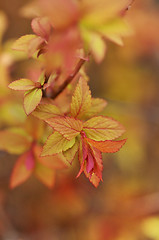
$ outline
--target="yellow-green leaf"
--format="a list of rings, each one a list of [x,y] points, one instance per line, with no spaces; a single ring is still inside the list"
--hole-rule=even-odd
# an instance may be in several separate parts
[[[87,136],[87,137],[92,139],[96,141],[99,141],[112,140],[121,136],[125,131],[124,127],[118,122],[117,121],[112,119],[112,118],[101,116],[97,116],[99,117],[94,117],[90,119],[84,123],[84,127],[83,129]]]
[[[11,83],[10,83],[8,87],[15,90],[20,90],[24,91],[31,90],[35,88],[35,84],[32,80],[26,79],[19,79],[21,80],[17,80]]]
[[[34,89],[28,92],[24,95],[24,108],[27,115],[28,115],[32,112],[33,112],[40,102],[42,97],[42,90],[40,89]]]
[[[65,138],[69,140],[73,139],[75,137],[80,134],[81,131],[83,127],[83,125],[82,121],[79,120],[74,118],[68,117],[57,117],[46,120],[46,121],[50,126],[54,128],[54,130],[58,132]]]
[[[63,151],[65,151],[73,146],[75,142],[75,138],[71,140],[70,141],[65,138],[60,134],[57,132],[55,132],[49,136],[43,148],[43,150],[41,156],[46,156],[53,155],[59,153]]]
[[[69,163],[72,164],[73,161],[75,157],[77,152],[78,152],[79,142],[76,140],[75,144],[72,146],[73,147],[64,152],[63,153],[64,156]]]
[[[77,85],[74,93],[72,97],[71,108],[71,114],[73,117],[80,118],[87,112],[91,105],[91,93],[87,84],[86,80],[82,77],[81,77],[78,84]]]

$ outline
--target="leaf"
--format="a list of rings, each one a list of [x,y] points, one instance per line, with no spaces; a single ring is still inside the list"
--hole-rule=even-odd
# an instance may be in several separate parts
[[[35,88],[35,84],[32,80],[26,79],[19,79],[21,80],[17,80],[11,83],[10,83],[8,87],[15,90],[23,90],[21,91],[31,90]]]
[[[36,38],[36,35],[30,34],[29,35],[25,35],[21,37],[15,41],[12,47],[12,49],[20,51],[28,52],[28,49],[30,41]]]
[[[36,17],[38,18],[34,18],[31,23],[31,26],[35,34],[45,39],[46,40],[48,40],[49,36],[51,32],[51,26],[47,18],[45,17]]]
[[[48,187],[51,188],[54,186],[55,182],[55,171],[52,169],[48,167],[43,165],[39,162],[37,162],[34,172],[35,176],[44,184]]]
[[[27,180],[31,175],[33,171],[33,168],[27,169],[26,165],[26,161],[31,157],[30,152],[31,151],[24,153],[23,155],[19,157],[13,169],[10,180],[10,188],[13,188],[21,184]],[[32,159],[33,160],[34,162],[34,159]],[[33,154],[32,157],[33,158]]]
[[[37,82],[41,84],[43,87],[45,80],[45,72],[43,71],[40,75],[38,81]]]
[[[72,163],[78,151],[78,148],[79,142],[76,140],[75,144],[72,146],[73,147],[63,152],[63,154],[66,159],[69,163],[69,164],[73,164]]]
[[[78,84],[77,85],[74,93],[72,97],[71,108],[71,116],[75,117],[76,118],[81,118],[89,109],[91,105],[91,93],[87,84],[86,80],[82,77],[81,77]]]
[[[112,140],[121,136],[125,131],[124,127],[118,122],[117,121],[112,119],[112,118],[102,116],[98,116],[90,119],[84,123],[84,127],[83,129],[87,136],[87,137],[97,141]]]
[[[65,138],[60,134],[57,132],[55,132],[49,136],[43,148],[43,150],[41,156],[46,156],[53,155],[59,153],[63,151],[65,151],[73,146],[75,142],[75,139],[70,140],[70,141]]]
[[[34,89],[28,92],[24,95],[24,108],[27,115],[28,115],[32,112],[33,112],[40,102],[42,97],[42,90],[40,89]]]
[[[121,147],[126,143],[127,139],[116,141],[109,140],[103,141],[95,141],[91,139],[87,138],[84,139],[88,140],[86,141],[96,148],[102,152],[107,153],[114,153],[120,150]]]
[[[86,118],[90,117],[89,118],[94,116],[101,112],[102,110],[103,112],[103,109],[107,106],[107,102],[103,99],[97,98],[92,98],[91,101],[91,106],[84,116],[82,117],[88,117]]]
[[[28,49],[28,54],[30,58],[40,47],[40,46],[44,41],[41,37],[37,37],[33,39],[29,42]]]
[[[81,167],[78,174],[77,174],[76,178],[78,178],[82,172],[84,172],[86,177],[90,179],[89,180],[96,188],[99,184],[99,183],[102,179],[102,174],[103,166],[102,157],[100,151],[91,146],[90,148],[84,138],[79,144],[78,155],[78,157]]]
[[[30,146],[31,142],[28,139],[28,138],[20,134],[12,132],[8,130],[2,130],[4,131],[0,131],[0,149],[6,151],[11,154],[20,154],[28,150]]]
[[[39,104],[33,113],[34,116],[42,120],[44,120],[55,117],[59,116],[63,115],[62,114],[59,108],[56,106],[52,104]]]
[[[54,128],[55,131],[59,132],[62,136],[68,140],[70,140],[74,138],[78,135],[79,135],[83,127],[83,125],[81,121],[80,120],[68,117],[56,117],[46,120],[46,121],[50,126]]]

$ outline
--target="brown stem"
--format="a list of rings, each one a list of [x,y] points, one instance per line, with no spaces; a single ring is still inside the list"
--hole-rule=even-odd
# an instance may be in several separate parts
[[[66,78],[64,82],[59,88],[56,92],[53,92],[51,98],[54,99],[61,93],[64,91],[64,90],[68,85],[74,78],[77,74],[81,68],[83,64],[84,64],[86,60],[82,59],[81,58],[77,65],[73,73]]]

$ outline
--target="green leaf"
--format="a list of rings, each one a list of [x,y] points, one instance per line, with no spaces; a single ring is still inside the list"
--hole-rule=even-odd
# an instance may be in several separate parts
[[[97,116],[99,117],[94,117],[90,119],[84,123],[84,127],[83,129],[87,136],[87,137],[92,139],[98,141],[112,140],[121,136],[125,131],[124,127],[118,122],[117,121],[112,119],[112,118],[101,116]]]
[[[15,90],[19,90],[24,91],[31,90],[35,88],[35,82],[31,81],[33,80],[25,79],[19,79],[21,80],[17,80],[11,83],[10,83],[8,87]]]
[[[27,115],[28,115],[33,112],[40,102],[42,97],[42,90],[40,89],[34,89],[28,92],[24,95],[24,108]]]
[[[55,132],[49,136],[43,148],[43,150],[41,156],[46,156],[53,155],[59,153],[63,151],[65,151],[73,146],[75,142],[75,138],[71,140],[70,141],[65,138],[60,134],[57,132]]]
[[[74,118],[68,117],[64,117],[60,116],[62,117],[57,117],[46,120],[46,121],[50,126],[54,128],[54,130],[58,132],[65,138],[69,140],[73,139],[75,137],[80,134],[81,131],[83,127],[83,125],[82,121],[79,120]]]
[[[72,97],[71,108],[71,116],[75,117],[76,118],[81,118],[89,109],[91,105],[91,93],[87,84],[86,80],[82,77],[81,77],[78,84],[77,85],[74,93]]]
[[[47,119],[59,116],[63,115],[62,114],[59,108],[56,106],[52,104],[39,104],[35,110],[32,114],[36,117],[43,120],[47,120]]]

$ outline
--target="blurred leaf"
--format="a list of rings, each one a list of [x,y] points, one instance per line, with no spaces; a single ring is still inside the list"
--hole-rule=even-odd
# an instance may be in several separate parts
[[[8,130],[2,130],[4,131],[0,131],[0,149],[6,151],[11,154],[20,154],[28,150],[31,144],[27,137],[19,133],[15,133]]]
[[[55,180],[55,174],[54,170],[48,167],[43,165],[39,162],[37,162],[34,171],[35,176],[44,184],[48,187],[51,188],[54,186]]]
[[[33,171],[33,168],[28,169],[26,166],[26,162],[31,156],[30,152],[27,152],[25,153],[19,157],[13,169],[12,174],[10,180],[10,187],[13,188],[21,184],[27,180],[31,175]],[[33,154],[32,156],[32,161],[34,161]]]

